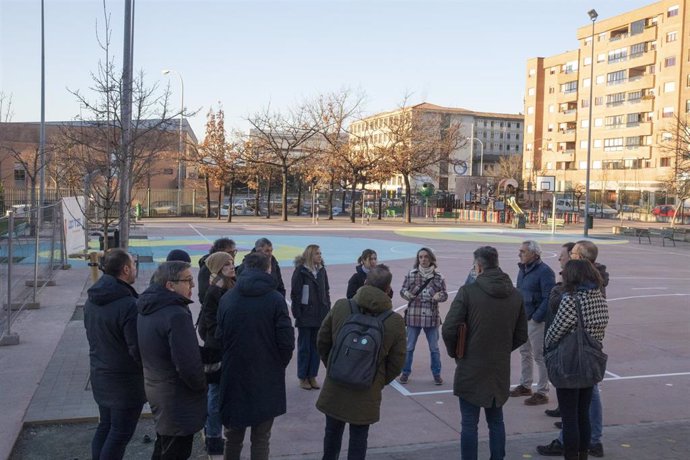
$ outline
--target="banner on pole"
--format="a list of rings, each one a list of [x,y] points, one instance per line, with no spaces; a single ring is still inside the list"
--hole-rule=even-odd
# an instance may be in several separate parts
[[[65,254],[72,254],[82,252],[86,249],[85,244],[85,218],[83,210],[85,201],[84,197],[66,197],[62,198],[62,209],[63,227],[65,238]]]

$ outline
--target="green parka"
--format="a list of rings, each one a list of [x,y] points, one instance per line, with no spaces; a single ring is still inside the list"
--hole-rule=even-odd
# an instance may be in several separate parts
[[[527,325],[522,296],[518,290],[513,287],[510,277],[498,268],[486,270],[479,275],[474,283],[467,284],[460,289],[452,303],[448,314],[442,327],[442,336],[450,357],[455,358],[458,325],[464,320],[467,324],[467,338],[464,357],[456,360],[456,367],[453,390],[454,394],[477,406],[484,407],[492,407],[494,400],[497,407],[504,405],[509,396],[510,380],[510,357],[512,352],[527,340]]]
[[[403,318],[395,312],[384,321],[384,330],[383,345],[379,358],[378,371],[371,388],[364,390],[354,390],[334,382],[326,377],[316,404],[317,409],[327,415],[343,422],[360,425],[367,425],[379,421],[382,389],[399,375],[402,369],[406,354],[406,332]],[[323,363],[327,365],[330,352],[340,329],[350,315],[350,305],[348,299],[339,299],[324,320],[318,332],[317,347]],[[358,290],[353,299],[363,312],[378,314],[393,307],[390,297],[380,289],[366,285]]]

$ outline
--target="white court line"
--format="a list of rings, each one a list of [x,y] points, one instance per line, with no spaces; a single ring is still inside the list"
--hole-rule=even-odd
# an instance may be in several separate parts
[[[672,294],[652,294],[648,295],[632,296],[616,298],[606,298],[607,302],[617,301],[622,300],[626,300],[644,298],[667,297],[671,296],[675,297],[684,296],[690,296],[690,293],[674,293]]]
[[[610,375],[611,376],[615,378],[620,378],[620,376],[611,372],[607,370],[606,369],[605,373]]]
[[[212,241],[209,239],[195,228],[192,224],[188,224],[188,226],[200,236],[206,240],[206,241],[210,243]]]
[[[606,378],[605,377],[604,382],[609,381],[630,380],[667,377],[684,376],[690,376],[690,372],[683,372],[679,373],[657,374],[644,375],[628,376],[619,377],[621,376]],[[422,396],[429,395],[452,394],[453,390],[443,390],[419,392],[411,392],[403,387],[397,380],[389,384],[404,396]],[[611,373],[607,371],[610,375],[616,375]]]
[[[639,288],[631,288],[631,290],[668,290],[668,287],[641,287]]]

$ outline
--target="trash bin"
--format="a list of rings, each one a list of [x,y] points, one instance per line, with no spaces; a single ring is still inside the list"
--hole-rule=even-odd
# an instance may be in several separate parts
[[[521,216],[518,216],[517,224],[517,228],[520,229],[525,229],[526,227],[526,217],[523,215],[519,215]]]
[[[115,229],[111,234],[109,231],[108,238],[108,248],[114,248],[119,247],[119,230]],[[102,234],[99,238],[99,249],[104,251],[104,238]]]
[[[589,229],[593,229],[593,224],[594,216],[588,214],[587,217],[587,228]]]

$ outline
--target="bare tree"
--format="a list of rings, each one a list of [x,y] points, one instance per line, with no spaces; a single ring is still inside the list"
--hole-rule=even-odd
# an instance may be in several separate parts
[[[496,182],[508,178],[516,180],[520,185],[522,182],[522,155],[501,155],[496,163],[490,165],[486,170],[484,174],[486,176],[496,179]]]
[[[674,214],[671,223],[674,227],[677,218],[681,215],[685,200],[690,199],[690,121],[686,118],[682,118],[676,116],[673,123],[666,128],[665,132],[671,135],[661,137],[666,139],[660,147],[664,151],[670,155],[672,163],[672,170],[665,176],[660,179],[665,183],[667,191],[674,195],[676,205]]]
[[[287,222],[287,201],[288,177],[292,169],[309,158],[303,150],[304,144],[318,133],[318,125],[310,116],[306,105],[302,104],[296,108],[289,110],[285,113],[271,112],[270,106],[246,119],[252,125],[248,138],[252,148],[247,151],[255,154],[246,156],[248,162],[275,168],[280,170],[282,195],[282,220]]]

